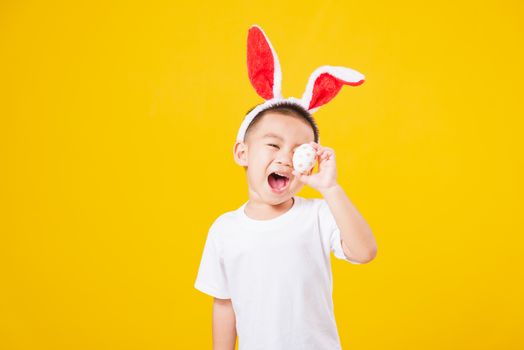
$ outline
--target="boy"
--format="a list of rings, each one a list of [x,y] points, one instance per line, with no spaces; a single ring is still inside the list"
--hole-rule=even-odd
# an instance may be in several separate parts
[[[341,348],[333,310],[330,251],[338,258],[356,264],[368,263],[376,256],[377,246],[369,226],[350,201],[338,182],[334,150],[320,145],[318,129],[310,113],[319,106],[292,99],[281,99],[275,84],[280,79],[262,79],[271,85],[261,88],[260,74],[251,74],[257,67],[250,63],[248,51],[248,65],[252,84],[266,102],[248,112],[240,129],[234,148],[234,161],[245,169],[248,186],[249,200],[235,210],[224,213],[215,220],[209,230],[195,284],[195,288],[214,297],[213,312],[213,350],[233,350],[238,334],[239,350],[333,350]],[[313,175],[313,168],[306,175],[293,170],[292,158],[294,150],[303,143],[310,143],[316,151],[319,171]],[[270,51],[273,68],[279,67],[274,51],[259,27],[252,27],[254,37],[259,36],[255,48]],[[308,199],[295,195],[306,183],[322,194],[323,199]],[[258,59],[267,67],[268,61]],[[269,69],[270,74],[275,74],[275,69]]]

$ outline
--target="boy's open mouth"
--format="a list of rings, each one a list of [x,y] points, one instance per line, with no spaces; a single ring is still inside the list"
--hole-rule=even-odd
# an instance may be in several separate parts
[[[287,188],[290,181],[289,177],[283,176],[282,176],[274,172],[268,176],[268,182],[271,188],[276,192],[280,192]]]

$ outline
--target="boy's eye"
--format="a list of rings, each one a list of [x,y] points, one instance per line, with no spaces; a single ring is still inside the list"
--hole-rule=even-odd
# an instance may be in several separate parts
[[[274,144],[268,144],[268,146],[273,146],[277,148],[278,148],[278,146]]]

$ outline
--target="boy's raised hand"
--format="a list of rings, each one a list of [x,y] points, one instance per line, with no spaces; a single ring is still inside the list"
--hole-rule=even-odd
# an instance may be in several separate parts
[[[337,180],[337,172],[335,158],[335,151],[331,148],[322,146],[313,141],[309,143],[315,150],[318,161],[318,172],[313,174],[313,168],[309,173],[310,175],[300,173],[293,169],[292,174],[296,176],[298,180],[312,187],[320,192],[328,188],[338,185]]]

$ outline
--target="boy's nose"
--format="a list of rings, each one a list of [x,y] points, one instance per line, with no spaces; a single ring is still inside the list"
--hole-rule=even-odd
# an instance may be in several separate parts
[[[292,164],[291,159],[287,160],[289,159],[282,159],[282,158],[276,161],[277,165],[278,164],[284,165],[289,167],[293,167],[290,165]]]

